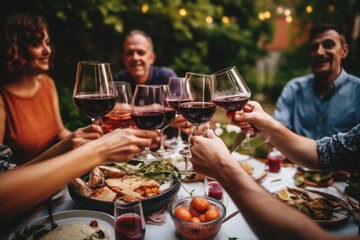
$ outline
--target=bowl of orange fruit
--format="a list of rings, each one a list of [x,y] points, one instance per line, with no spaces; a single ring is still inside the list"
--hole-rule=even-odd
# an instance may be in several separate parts
[[[210,239],[216,235],[220,231],[222,224],[224,218],[226,214],[226,209],[224,205],[219,201],[215,199],[209,197],[203,196],[190,196],[178,200],[174,202],[171,206],[169,211],[175,227],[177,234],[183,239],[189,240]]]

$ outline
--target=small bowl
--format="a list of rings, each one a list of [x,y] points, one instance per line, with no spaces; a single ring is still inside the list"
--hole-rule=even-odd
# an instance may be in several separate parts
[[[174,202],[171,206],[169,211],[178,235],[183,239],[189,240],[210,239],[214,237],[220,230],[223,222],[223,220],[226,215],[226,209],[224,205],[219,201],[215,199],[209,197],[203,196],[198,196],[206,199],[209,201],[209,205],[213,205],[217,207],[220,213],[220,217],[214,220],[209,222],[199,223],[193,223],[184,221],[178,218],[174,215],[174,211],[179,207],[184,207],[187,209],[189,209],[191,201],[195,196],[187,197],[178,200]]]

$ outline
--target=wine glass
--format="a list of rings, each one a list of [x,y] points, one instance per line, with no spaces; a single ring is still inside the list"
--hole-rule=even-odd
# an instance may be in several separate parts
[[[175,110],[172,106],[168,100],[169,99],[171,94],[168,85],[159,85],[162,89],[164,101],[165,120],[163,124],[159,127],[158,131],[160,136],[160,149],[152,154],[157,157],[163,157],[175,153],[172,151],[164,148],[164,145],[163,132],[166,128],[170,126],[170,124],[174,121],[175,117]]]
[[[116,240],[129,239],[144,239],[146,230],[145,225],[145,221],[141,201],[135,201],[127,203],[123,203],[118,201],[114,201],[114,208],[115,232]]]
[[[194,135],[196,135],[198,130],[199,126],[206,123],[210,121],[213,116],[215,112],[216,108],[215,104],[211,101],[211,76],[202,74],[188,72],[185,77],[185,81],[182,90],[179,103],[179,111],[184,118],[193,125],[194,129]],[[183,149],[185,150],[178,152],[185,157],[192,157],[191,153],[189,149]]]
[[[91,119],[93,123],[98,125],[101,117],[112,110],[114,108],[116,100],[116,90],[114,85],[109,63],[100,62],[92,61],[83,61],[78,63],[77,69],[76,80],[74,88],[73,97],[74,104],[81,113],[87,116]]]
[[[132,93],[129,82],[117,81],[113,81],[116,89],[117,95],[115,107],[108,113],[101,118],[101,125],[104,132],[107,133],[118,128],[127,128],[132,125],[131,114],[131,103],[133,98]]]
[[[169,98],[165,100],[176,110],[176,114],[175,117],[176,117],[180,116],[179,109],[179,102],[183,85],[185,78],[179,77],[170,77],[169,80],[169,84],[168,82],[170,93],[170,98]],[[178,133],[176,141],[177,149],[181,150],[188,145],[182,140],[181,134],[181,130],[182,129],[178,128]]]
[[[242,110],[248,102],[250,98],[251,94],[250,90],[242,77],[234,66],[219,71],[211,75],[212,77],[212,100],[216,105],[221,110],[233,112]],[[241,143],[242,148],[246,149],[250,149],[258,147],[268,142],[270,138],[266,135],[258,135],[254,133],[246,134],[246,137]]]
[[[160,85],[136,85],[136,86],[132,103],[132,108],[131,117],[132,121],[139,129],[152,130],[156,130],[160,128],[163,124],[165,120],[165,108],[163,94],[163,90]],[[135,156],[134,159],[146,161],[151,161],[159,159],[151,154],[148,147],[140,154]]]

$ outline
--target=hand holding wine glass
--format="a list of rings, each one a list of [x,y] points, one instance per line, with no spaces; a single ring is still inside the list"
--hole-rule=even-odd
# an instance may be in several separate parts
[[[220,109],[228,112],[232,112],[241,111],[249,101],[251,94],[250,90],[242,77],[235,67],[231,67],[212,74],[212,100]],[[270,138],[266,135],[257,135],[254,133],[247,133],[245,139],[241,143],[242,148],[246,149],[250,149],[258,147],[268,142]]]
[[[115,107],[111,111],[101,118],[101,125],[104,133],[107,133],[118,128],[122,128],[121,129],[130,127],[132,125],[131,114],[131,110],[132,94],[129,82],[115,81],[114,84],[116,89],[117,95]]]
[[[162,89],[159,85],[137,85],[135,91],[132,103],[132,107],[131,118],[133,122],[139,129],[150,130],[156,130],[160,128],[164,123],[165,119],[165,107]],[[146,148],[142,154],[135,157],[135,159],[146,161],[152,161],[158,159],[150,154],[149,148]]]
[[[92,119],[93,123],[98,125],[101,117],[112,110],[115,105],[116,99],[116,92],[115,87],[113,81],[109,63],[98,62],[92,61],[84,61],[78,63],[77,69],[76,80],[74,88],[73,97],[74,103],[78,110],[85,115]]]
[[[211,101],[211,76],[202,74],[188,72],[185,78],[185,82],[183,86],[179,104],[179,110],[182,116],[189,122],[194,126],[194,135],[196,135],[198,130],[199,126],[208,122],[211,120],[215,112],[216,108],[215,104]],[[186,157],[191,157],[191,153],[188,149],[178,152],[182,155]]]

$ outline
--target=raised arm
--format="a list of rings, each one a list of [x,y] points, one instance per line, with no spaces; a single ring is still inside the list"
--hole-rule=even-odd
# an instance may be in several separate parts
[[[220,138],[216,137],[212,130],[209,130],[207,138],[196,136],[191,139],[192,162],[194,170],[214,178],[218,180],[225,189],[239,209],[252,229],[260,239],[333,239],[330,235],[308,217],[297,210],[283,203],[275,198],[254,181],[251,176],[247,174],[233,158]]]
[[[8,213],[14,215],[46,199],[56,192],[73,179],[85,173],[94,167],[106,161],[111,162],[125,162],[131,159],[133,155],[140,152],[151,143],[151,139],[155,137],[157,133],[153,131],[140,130],[136,129],[118,129],[96,140],[87,143],[78,148],[53,158],[43,161],[21,166],[12,170],[9,170],[0,174],[0,216],[6,216]]]
[[[231,120],[233,124],[238,126],[245,132],[250,132],[254,131],[259,134],[265,134],[270,136],[270,143],[274,146],[293,162],[300,165],[313,169],[320,169],[317,151],[316,148],[316,144],[314,140],[295,134],[265,112],[264,112],[259,103],[251,101],[244,107],[243,112],[237,112],[233,114],[227,112],[227,117]]]

